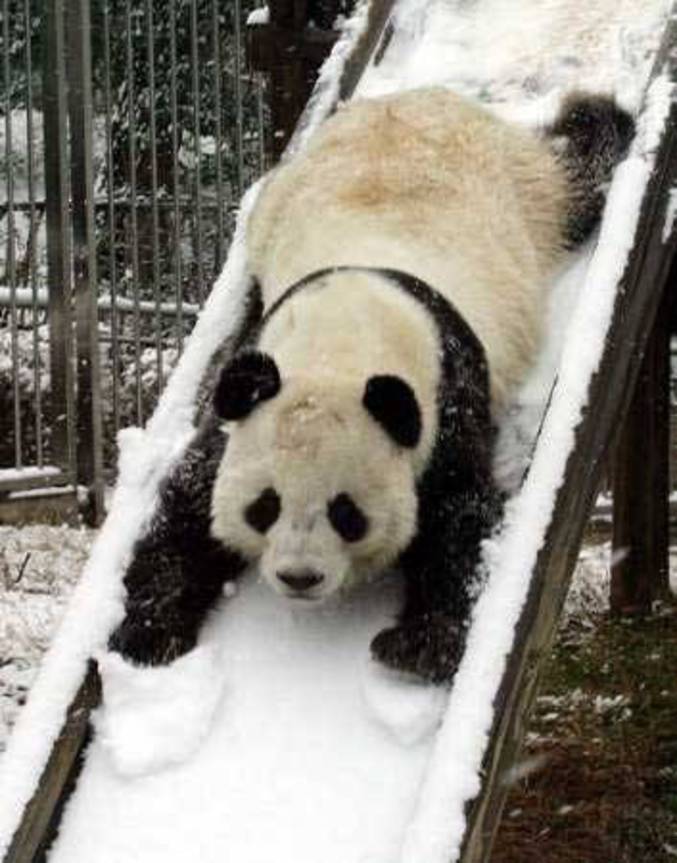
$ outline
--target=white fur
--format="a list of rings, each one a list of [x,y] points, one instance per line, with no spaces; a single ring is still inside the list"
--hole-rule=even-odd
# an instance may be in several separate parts
[[[377,99],[351,101],[323,125],[304,152],[271,174],[247,225],[251,267],[262,283],[266,306],[273,302],[286,287],[310,272],[332,265],[359,265],[396,268],[420,277],[445,295],[461,311],[482,342],[489,358],[494,401],[499,408],[526,374],[540,341],[548,275],[559,259],[567,192],[565,173],[543,142],[527,131],[509,125],[473,103],[443,89],[423,89]]]
[[[279,396],[257,408],[246,421],[231,426],[231,436],[217,476],[213,500],[213,535],[252,557],[261,557],[261,574],[276,591],[286,592],[276,575],[281,571],[310,569],[325,576],[322,584],[308,596],[322,599],[354,580],[382,572],[415,534],[417,505],[412,460],[408,452],[392,443],[361,405],[361,391],[354,383],[301,377],[286,381]],[[339,493],[347,493],[358,503],[370,523],[365,539],[350,544],[343,541],[329,524],[326,506]],[[244,510],[266,487],[274,487],[281,499],[281,516],[264,536],[246,524]]]
[[[537,349],[545,302],[546,275],[559,258],[565,199],[565,176],[544,145],[528,133],[513,128],[448,91],[428,90],[349,104],[323,125],[304,152],[272,173],[248,222],[249,265],[261,283],[267,309],[291,284],[311,272],[338,265],[396,268],[417,276],[444,294],[462,313],[481,340],[488,356],[494,405],[497,410],[524,375]],[[282,392],[229,429],[230,440],[216,480],[212,511],[214,535],[251,557],[260,557],[262,575],[277,591],[286,592],[277,574],[288,570],[320,572],[325,581],[305,594],[306,598],[324,598],[354,580],[384,570],[407,545],[416,532],[416,483],[429,461],[437,430],[440,347],[435,323],[420,303],[376,273],[335,272],[285,302],[266,325],[258,347],[274,358],[281,372]],[[422,412],[422,437],[412,450],[396,445],[361,405],[367,379],[376,374],[399,375],[414,389]],[[338,493],[348,493],[368,517],[369,529],[363,540],[349,544],[340,538],[327,518],[327,504]],[[246,524],[243,511],[268,487],[274,487],[282,502],[279,520],[263,536]]]

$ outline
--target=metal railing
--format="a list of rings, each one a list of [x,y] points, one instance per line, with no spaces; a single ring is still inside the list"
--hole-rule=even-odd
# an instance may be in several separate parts
[[[1,176],[0,181],[0,491],[68,484],[87,486],[99,508],[103,470],[113,470],[116,432],[124,425],[145,423],[227,252],[241,191],[265,169],[266,113],[261,79],[244,72],[242,30],[256,0],[0,0],[2,76],[0,95]]]

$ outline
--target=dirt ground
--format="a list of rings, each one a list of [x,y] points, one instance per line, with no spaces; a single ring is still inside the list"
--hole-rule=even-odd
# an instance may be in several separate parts
[[[492,857],[492,863],[674,863],[677,859],[677,602],[664,604],[652,618],[615,621],[602,614],[595,627],[582,632],[574,619],[561,629],[541,684],[537,705],[531,720],[524,760],[531,772],[511,790]]]

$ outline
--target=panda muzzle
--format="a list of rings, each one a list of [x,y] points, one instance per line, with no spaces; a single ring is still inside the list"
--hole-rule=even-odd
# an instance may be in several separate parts
[[[307,570],[293,571],[289,570],[276,573],[279,581],[296,593],[301,594],[321,584],[324,580],[324,576],[312,570]]]

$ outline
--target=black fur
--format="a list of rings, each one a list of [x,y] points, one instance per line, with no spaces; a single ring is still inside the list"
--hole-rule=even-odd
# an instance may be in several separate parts
[[[168,663],[193,648],[206,613],[214,606],[226,581],[235,579],[245,567],[245,560],[234,550],[228,549],[210,536],[210,514],[212,486],[224,451],[226,439],[215,417],[211,417],[199,432],[161,489],[159,506],[144,537],[136,544],[133,560],[124,579],[127,594],[125,619],[110,638],[109,648],[136,662],[154,665]]]
[[[484,350],[472,331],[452,306],[438,293],[414,277],[393,271],[381,271],[396,284],[424,305],[437,325],[442,349],[442,371],[438,395],[438,432],[432,456],[418,486],[418,528],[415,538],[402,555],[399,562],[405,578],[405,603],[397,626],[379,634],[372,643],[372,651],[379,660],[394,668],[411,672],[434,683],[448,682],[455,672],[463,649],[471,604],[471,592],[480,560],[481,544],[501,517],[502,501],[491,474],[491,453],[494,434],[490,414],[489,375]]]
[[[415,448],[420,439],[422,422],[419,406],[414,393],[409,384],[397,376],[389,375],[378,375],[370,378],[367,382],[363,398],[363,405],[375,420],[398,445],[409,448]]]
[[[357,542],[364,538],[369,528],[368,520],[362,511],[348,494],[341,493],[330,501],[327,507],[327,517],[335,531],[347,542]]]
[[[216,473],[224,452],[227,438],[220,428],[221,422],[208,408],[206,418],[178,464],[161,486],[159,504],[143,536],[135,545],[132,561],[123,580],[126,588],[125,618],[109,639],[109,648],[138,663],[155,665],[168,663],[194,647],[205,616],[217,600],[225,582],[236,578],[247,564],[235,550],[225,548],[210,536],[211,495]],[[251,332],[257,332],[264,312],[260,283],[251,277],[246,299],[242,326],[230,343],[230,350],[238,351],[251,342]]]
[[[634,120],[627,112],[617,106],[612,98],[596,95],[573,93],[565,102],[556,121],[547,131],[555,143],[562,142],[564,147],[558,154],[566,170],[571,190],[571,202],[566,224],[566,246],[573,249],[588,238],[600,220],[605,200],[605,186],[610,182],[614,167],[626,154],[635,132]]]
[[[258,351],[248,350],[237,355],[222,371],[214,396],[214,409],[217,415],[225,420],[239,420],[248,416],[257,405],[274,397],[279,392],[281,384],[279,372],[274,360],[268,355]]]
[[[245,508],[244,517],[247,523],[254,529],[263,534],[267,532],[278,519],[281,511],[281,504],[279,496],[274,488],[270,487],[263,490],[261,494],[250,504]]]

